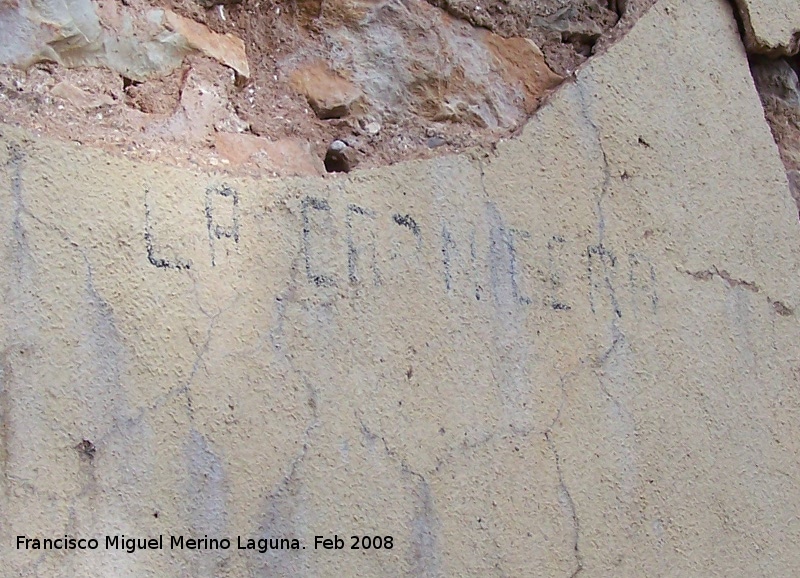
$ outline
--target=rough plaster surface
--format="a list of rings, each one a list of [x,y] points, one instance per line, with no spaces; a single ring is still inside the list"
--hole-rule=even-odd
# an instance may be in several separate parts
[[[800,48],[800,3],[796,0],[735,0],[741,17],[746,41],[749,48],[757,52],[775,55],[791,55],[797,53]]]
[[[620,44],[579,72],[538,114],[521,136],[483,157],[477,153],[366,171],[335,179],[243,180],[125,162],[93,151],[33,138],[7,127],[0,129],[3,323],[0,404],[0,540],[4,574],[32,576],[790,576],[800,567],[800,438],[799,227],[783,170],[754,89],[732,12],[724,1],[667,0],[656,6]],[[66,533],[79,537],[178,535],[298,537],[306,550],[244,551],[38,552],[14,550],[14,536],[57,537]],[[314,535],[393,535],[394,549],[378,552],[313,550]]]

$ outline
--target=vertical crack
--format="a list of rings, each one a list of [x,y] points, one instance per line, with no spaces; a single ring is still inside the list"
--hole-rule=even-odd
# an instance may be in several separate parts
[[[582,115],[591,131],[594,138],[603,163],[603,182],[600,190],[595,196],[595,207],[597,218],[598,244],[588,249],[588,257],[591,263],[592,255],[596,255],[602,268],[603,280],[613,307],[615,315],[611,320],[611,332],[614,340],[623,337],[618,325],[618,319],[622,316],[617,296],[610,277],[607,262],[610,258],[613,267],[615,263],[615,258],[612,252],[605,246],[606,228],[606,221],[603,206],[603,202],[608,193],[612,183],[612,179],[609,160],[603,144],[602,133],[591,115],[586,93],[586,89],[583,78],[579,76],[575,83],[579,98]],[[590,275],[589,284],[593,282]]]
[[[596,149],[602,169],[602,183],[595,191],[595,207],[597,219],[597,245],[589,248],[587,256],[591,260],[594,254],[597,258],[599,269],[597,278],[602,280],[606,294],[610,302],[610,309],[602,312],[609,332],[607,344],[603,352],[595,361],[597,387],[609,404],[605,421],[610,435],[609,441],[620,449],[616,474],[623,485],[619,488],[628,496],[632,491],[628,486],[632,481],[635,459],[632,445],[636,437],[636,423],[632,413],[625,406],[625,383],[631,380],[627,368],[627,339],[621,327],[622,314],[612,279],[615,258],[607,246],[607,226],[605,201],[610,194],[613,182],[609,157],[605,149],[602,132],[592,113],[593,102],[590,98],[588,81],[585,75],[579,75],[575,82],[582,117]],[[553,445],[552,450],[556,458],[557,469],[563,483],[561,459]],[[564,503],[574,512],[574,503],[571,495],[564,494]],[[598,285],[590,273],[590,291],[596,290]],[[584,564],[581,557],[579,565],[573,576],[581,572]],[[548,432],[547,438],[550,443],[551,437]],[[568,489],[562,485],[562,492]],[[576,515],[574,522],[578,522]]]
[[[605,255],[611,256],[613,266],[613,256],[604,245],[606,234],[606,222],[603,207],[603,202],[611,186],[612,180],[609,160],[603,144],[602,134],[591,114],[583,78],[579,76],[575,83],[579,98],[583,118],[593,134],[603,165],[603,182],[599,192],[595,195],[595,204],[597,217],[598,237],[598,245],[592,249],[601,257]],[[599,261],[603,270],[604,282],[610,298],[614,311],[610,321],[610,326],[612,338],[612,344],[602,358],[606,358],[615,351],[617,344],[624,341],[625,337],[618,325],[621,317],[621,312],[615,290],[611,281],[608,269],[607,260],[600,257]],[[592,283],[591,277],[588,282]]]
[[[582,572],[584,565],[582,554],[580,548],[580,534],[581,530],[580,521],[574,501],[566,483],[564,477],[561,458],[557,450],[551,431],[547,431],[544,435],[549,448],[555,459],[556,470],[559,482],[559,489],[562,506],[566,508],[569,513],[572,522],[573,532],[573,554],[576,562],[576,566],[569,578],[574,578]]]
[[[598,242],[602,246],[605,236],[605,220],[602,206],[602,202],[608,191],[611,185],[611,174],[609,160],[602,141],[602,135],[589,110],[589,105],[587,100],[586,89],[582,76],[577,76],[575,84],[578,94],[582,115],[592,132],[603,161],[603,168],[604,178],[599,195],[596,195],[596,207],[598,219]]]
[[[559,496],[562,507],[567,510],[571,521],[572,529],[572,548],[575,561],[575,570],[570,574],[570,578],[574,578],[582,572],[584,565],[582,554],[580,548],[580,538],[581,526],[576,506],[565,480],[561,457],[558,451],[553,435],[553,430],[560,422],[562,412],[567,402],[566,376],[562,376],[559,381],[562,394],[561,402],[553,420],[543,434],[548,447],[554,457],[559,485]]]
[[[412,555],[411,564],[413,576],[423,578],[437,578],[442,575],[438,533],[439,521],[430,485],[424,475],[412,469],[405,460],[389,447],[384,436],[378,435],[371,431],[356,410],[355,416],[359,423],[363,437],[373,446],[379,441],[386,455],[398,463],[403,474],[407,476],[418,480],[418,500],[411,526]]]
[[[264,536],[275,536],[298,535],[305,531],[305,511],[309,507],[303,495],[303,488],[300,470],[310,448],[313,432],[320,424],[318,409],[318,392],[310,383],[306,383],[308,391],[308,403],[312,410],[312,417],[303,433],[301,447],[290,463],[283,477],[266,497],[262,503],[263,512],[261,516],[257,531]],[[266,555],[250,559],[251,575],[266,576],[303,576],[307,574],[299,569],[304,565],[305,553],[299,558],[281,550],[269,550]]]

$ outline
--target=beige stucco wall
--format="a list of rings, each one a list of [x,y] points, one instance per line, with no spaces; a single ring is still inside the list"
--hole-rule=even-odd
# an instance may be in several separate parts
[[[0,226],[2,236],[2,389],[0,393],[0,574],[26,576],[503,576],[791,576],[800,565],[800,436],[800,327],[800,227],[774,143],[763,116],[731,10],[725,1],[666,0],[655,7],[624,40],[567,82],[519,136],[494,150],[317,180],[244,180],[129,162],[0,127]],[[35,552],[15,549],[16,536],[59,537],[66,533],[79,537],[181,535],[299,538],[304,551]],[[392,535],[393,550],[367,552],[314,550],[314,535]]]

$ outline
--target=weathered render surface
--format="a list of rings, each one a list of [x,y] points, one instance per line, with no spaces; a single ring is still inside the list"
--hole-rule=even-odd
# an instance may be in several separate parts
[[[741,17],[745,35],[745,39],[749,48],[757,52],[775,55],[789,55],[796,54],[800,48],[800,3],[795,0],[735,0]]]
[[[2,389],[0,393],[0,538],[4,575],[42,576],[790,576],[800,567],[800,439],[797,435],[800,412],[800,229],[781,163],[753,86],[732,11],[725,1],[664,0],[642,19],[626,39],[582,70],[543,107],[521,135],[490,153],[449,157],[325,179],[244,180],[136,164],[2,128],[0,217],[2,230]],[[173,535],[298,538],[307,549],[296,551],[33,552],[14,549],[15,535],[57,537],[66,533],[80,537]],[[314,551],[314,535],[393,535],[392,551]]]

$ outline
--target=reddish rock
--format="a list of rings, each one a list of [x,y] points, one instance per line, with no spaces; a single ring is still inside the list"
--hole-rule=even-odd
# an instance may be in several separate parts
[[[215,148],[220,157],[225,159],[235,166],[253,162],[263,169],[281,176],[317,176],[325,173],[322,161],[313,155],[307,142],[296,139],[284,139],[273,141],[250,134],[224,133],[215,133]]]
[[[109,96],[105,94],[92,94],[66,81],[61,81],[50,90],[51,95],[67,101],[79,108],[86,109],[96,108],[102,106],[114,104],[114,100]]]
[[[228,33],[220,34],[213,32],[204,25],[165,9],[164,14],[164,25],[169,29],[183,36],[188,46],[214,59],[231,68],[241,77],[245,79],[249,78],[250,72],[244,42],[236,36]]]
[[[361,91],[350,82],[329,69],[324,63],[314,63],[303,67],[293,73],[290,80],[291,86],[298,92],[305,96],[309,104],[319,118],[324,119],[341,118],[350,114],[354,105],[361,97]]]
[[[499,67],[499,72],[507,83],[521,87],[524,93],[524,111],[529,115],[537,109],[542,96],[560,84],[565,79],[549,68],[542,52],[534,42],[525,38],[504,38],[494,33],[486,32],[482,37],[483,42],[496,59],[496,63]]]

